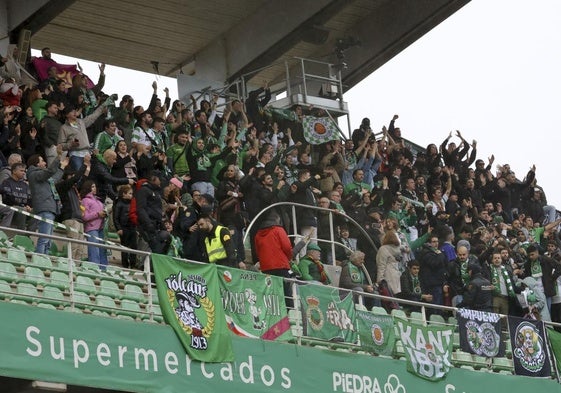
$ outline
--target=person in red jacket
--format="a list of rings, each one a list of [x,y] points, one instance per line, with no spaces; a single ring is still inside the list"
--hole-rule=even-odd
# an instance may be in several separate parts
[[[260,269],[263,273],[283,277],[290,277],[290,261],[292,258],[292,247],[290,241],[286,232],[281,224],[280,216],[276,212],[272,212],[262,223],[261,227],[257,232],[254,239],[256,251],[260,265]]]

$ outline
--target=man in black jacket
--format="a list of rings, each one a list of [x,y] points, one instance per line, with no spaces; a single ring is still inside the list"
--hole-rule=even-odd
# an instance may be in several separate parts
[[[170,241],[170,236],[163,226],[163,214],[162,205],[160,171],[152,171],[147,180],[136,193],[136,207],[138,218],[138,229],[141,236],[148,244],[152,252],[160,254],[166,254]]]
[[[468,266],[468,272],[470,273],[471,279],[464,293],[463,303],[458,307],[465,307],[474,310],[493,312],[493,293],[494,287],[489,280],[484,277],[481,273],[481,269],[480,265],[476,263],[473,263]]]
[[[114,201],[117,199],[117,194],[114,187],[120,185],[126,184],[133,185],[135,180],[126,177],[122,178],[112,176],[110,172],[112,167],[116,160],[117,156],[115,151],[108,149],[101,155],[98,154],[92,161],[92,167],[90,177],[95,181],[97,189],[97,196],[103,203],[107,197],[108,197]]]

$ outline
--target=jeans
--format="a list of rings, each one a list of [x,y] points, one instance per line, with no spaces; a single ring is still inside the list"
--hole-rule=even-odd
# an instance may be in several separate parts
[[[89,245],[88,246],[88,261],[94,263],[98,264],[103,271],[108,264],[107,253],[106,249]],[[87,242],[94,244],[100,244],[104,242],[102,240],[104,235],[103,228],[99,230],[93,230],[85,232],[89,235]],[[100,239],[93,238],[95,237]]]
[[[48,255],[50,250],[51,240],[46,238],[39,237],[37,241],[36,248],[36,253],[44,254]],[[52,235],[53,229],[53,225],[49,223],[43,222],[45,221],[40,221],[38,225],[38,233],[43,234]],[[55,217],[54,213],[48,212],[40,212],[36,215],[49,220],[54,221]]]
[[[83,164],[84,160],[84,157],[74,156],[70,156],[70,164],[71,168],[77,171],[80,169]]]

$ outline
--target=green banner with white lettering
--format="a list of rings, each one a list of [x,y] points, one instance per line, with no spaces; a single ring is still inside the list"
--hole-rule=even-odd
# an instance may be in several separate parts
[[[404,361],[269,341],[232,337],[236,361],[221,363],[197,362],[188,357],[173,330],[167,325],[122,320],[85,314],[45,309],[2,301],[0,305],[0,376],[28,380],[37,380],[121,391],[153,393],[213,393],[217,392],[272,393],[306,393],[310,392],[359,393],[475,393],[483,391],[518,393],[538,392],[561,393],[561,385],[550,379],[532,378],[466,370],[455,368],[450,371],[445,381],[425,381],[406,371]],[[16,386],[20,382],[21,392],[29,387],[29,381],[6,380],[2,383]]]
[[[221,306],[217,268],[216,264],[198,264],[181,262],[168,256],[157,254],[152,254],[152,259],[160,306],[165,320],[174,330],[189,356],[195,360],[209,362],[219,362],[230,361],[234,358],[231,341],[231,335],[227,327],[224,312]]]
[[[356,315],[360,340],[361,347],[367,350],[369,350],[379,355],[384,355],[389,356],[393,354],[395,343],[395,333],[393,317],[388,315],[380,315],[365,311],[357,310]]]
[[[319,285],[310,284],[298,286],[302,309],[302,318],[305,330],[307,336],[328,341],[341,341],[349,343],[356,343],[357,339],[357,331],[355,321],[355,309],[351,293],[348,291],[340,291],[335,287]]]
[[[452,367],[451,360],[451,356],[453,348],[453,329],[444,327],[422,326],[399,318],[395,318],[395,322],[398,332],[398,337],[402,342],[406,357],[408,371],[422,378],[432,381],[444,379]]]
[[[222,302],[228,327],[233,332],[239,336],[251,338],[260,338],[271,340],[287,341],[293,338],[290,328],[284,296],[283,279],[279,277],[267,275],[260,273],[218,266]]]

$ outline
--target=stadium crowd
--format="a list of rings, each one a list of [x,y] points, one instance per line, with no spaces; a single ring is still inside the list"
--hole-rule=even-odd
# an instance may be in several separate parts
[[[0,94],[3,123],[0,135],[1,226],[37,231],[39,235],[53,233],[52,219],[67,225],[69,237],[82,238],[85,233],[92,246],[73,249],[74,257],[107,265],[106,251],[96,247],[110,225],[124,246],[246,269],[259,268],[266,273],[329,284],[331,279],[324,265],[342,266],[340,287],[444,305],[456,305],[508,314],[528,315],[561,323],[561,252],[556,208],[548,204],[543,190],[536,182],[534,166],[519,179],[507,164],[494,166],[494,158],[477,159],[477,141],[469,143],[459,131],[451,132],[439,143],[420,150],[403,138],[396,114],[380,133],[374,133],[367,117],[349,137],[310,143],[303,117],[328,118],[324,110],[297,105],[285,111],[268,106],[271,95],[267,85],[219,108],[217,95],[207,100],[172,101],[166,88],[162,101],[155,81],[149,106],[139,106],[129,94],[119,97],[103,93],[105,67],[102,63],[97,85],[79,71],[69,81],[46,47],[29,75],[15,64],[10,54],[2,58]],[[316,210],[298,207],[295,234],[290,207],[275,208],[262,215],[250,229],[251,257],[246,252],[242,237],[249,223],[268,205],[285,201],[324,208]],[[140,268],[134,254],[121,253],[123,267]],[[334,217],[337,252],[331,253],[329,215]],[[36,252],[49,254],[50,240],[38,237]],[[291,241],[287,235],[296,235],[307,244],[298,251],[298,240]],[[355,227],[349,217],[365,229],[369,239]],[[21,213],[17,209],[41,217],[39,221]]]

